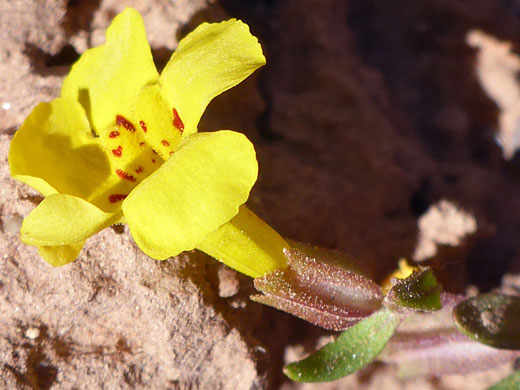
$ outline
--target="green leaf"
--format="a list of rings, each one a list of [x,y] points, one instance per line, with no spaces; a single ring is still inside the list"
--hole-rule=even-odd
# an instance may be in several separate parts
[[[516,371],[511,375],[502,380],[491,387],[487,389],[489,390],[509,390],[520,389],[520,371]]]
[[[307,358],[284,367],[284,373],[293,380],[303,382],[322,382],[335,380],[350,374],[367,365],[375,359],[383,349],[401,321],[400,315],[388,309],[383,309],[356,324],[341,334],[335,341],[328,344]]]
[[[493,347],[503,349],[520,350],[520,297],[489,293],[468,299],[460,303],[454,308],[453,315],[456,324],[461,331],[472,339],[479,342]]]
[[[399,306],[425,311],[430,311],[439,310],[442,306],[440,296],[442,288],[438,283],[431,269],[424,269],[415,272],[410,276],[394,285],[388,296],[391,301]]]

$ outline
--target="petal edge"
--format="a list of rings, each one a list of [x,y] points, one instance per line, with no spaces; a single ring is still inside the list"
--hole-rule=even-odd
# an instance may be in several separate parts
[[[57,267],[63,266],[72,262],[77,258],[83,247],[85,240],[73,244],[61,246],[44,246],[38,247],[38,252],[41,257],[51,265]]]
[[[28,245],[43,246],[61,246],[75,244],[89,237],[114,223],[118,222],[121,213],[107,213],[88,202],[80,198],[64,194],[55,194],[47,197],[24,219],[21,230],[21,240]]]
[[[104,45],[88,49],[72,67],[70,72],[63,83],[61,94],[76,100],[82,104],[92,127],[97,134],[112,122],[117,114],[128,115],[137,94],[142,87],[149,82],[157,80],[159,76],[154,64],[143,21],[140,14],[134,8],[127,8],[116,16],[106,31],[106,41]]]
[[[197,132],[198,123],[206,107],[213,98],[241,82],[257,69],[265,64],[265,58],[258,40],[251,34],[247,25],[239,20],[233,19],[224,22],[211,24],[203,23],[181,41],[159,78],[166,98],[170,105],[177,110],[185,125],[184,136]]]
[[[194,134],[183,141],[179,149],[155,172],[136,187],[123,202],[122,209],[134,239],[143,252],[156,259],[164,259],[195,248],[207,235],[232,218],[238,213],[239,206],[247,200],[251,188],[256,180],[258,167],[253,146],[245,136],[239,133],[224,130],[218,132]]]

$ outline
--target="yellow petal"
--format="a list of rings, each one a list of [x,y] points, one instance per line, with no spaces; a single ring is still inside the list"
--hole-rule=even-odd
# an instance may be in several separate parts
[[[26,244],[38,246],[59,246],[75,244],[89,237],[108,226],[115,223],[121,218],[120,213],[106,213],[89,203],[80,198],[68,195],[60,194],[55,194],[47,197],[24,219],[21,230],[21,240]]]
[[[147,178],[133,190],[123,203],[123,212],[133,237],[143,252],[156,259],[163,259],[194,248],[211,232],[234,217],[238,212],[238,207],[247,200],[250,190],[257,178],[257,164],[253,146],[244,135],[229,130],[210,133],[199,133],[186,138],[171,158],[167,161],[153,174]]]
[[[176,109],[179,115],[179,119],[184,125],[184,135],[188,135],[197,131],[197,125],[208,103],[216,96],[239,83],[265,63],[261,48],[256,38],[250,34],[248,26],[240,21],[232,20],[216,24],[202,24],[182,40],[161,75],[160,80],[165,96],[171,107]]]
[[[181,140],[182,130],[175,127],[175,121],[173,112],[164,99],[160,84],[154,83],[143,87],[138,96],[134,107],[134,111],[133,115],[137,118],[139,125],[138,131],[142,134],[147,144],[161,156],[166,161],[177,148]]]
[[[106,154],[110,167],[110,175],[98,187],[87,200],[103,210],[113,212],[120,210],[123,199],[146,177],[155,171],[163,162],[162,158],[146,143],[138,123],[130,120],[123,116],[118,116],[117,120],[100,132],[98,140]]]
[[[128,7],[120,14],[116,16],[106,32],[106,43],[101,46],[85,51],[73,66],[62,87],[62,96],[67,96],[79,101],[85,109],[88,118],[95,132],[99,132],[114,121],[117,114],[128,115],[138,93],[142,86],[150,82],[158,79],[158,74],[154,65],[143,22],[138,12]]]
[[[35,107],[11,141],[9,155],[9,163],[12,177],[26,183],[46,196],[58,192],[78,196],[86,199],[109,176],[110,168],[105,153],[98,145],[92,134],[83,109],[80,104],[70,98],[59,98],[49,103],[41,103]]]
[[[86,240],[83,240],[75,244],[60,246],[44,246],[38,247],[38,252],[40,256],[50,264],[57,267],[65,265],[75,260],[78,256]]]
[[[260,277],[269,272],[286,267],[287,263],[283,251],[290,248],[289,244],[273,229],[251,211],[242,205],[238,214],[229,222],[207,236],[197,247],[199,249],[238,271],[254,278]]]

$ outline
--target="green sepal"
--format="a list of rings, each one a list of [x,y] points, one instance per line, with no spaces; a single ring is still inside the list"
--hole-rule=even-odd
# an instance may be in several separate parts
[[[440,296],[443,287],[438,283],[431,269],[426,268],[415,272],[405,279],[401,280],[394,285],[388,295],[386,300],[401,307],[424,311],[433,311],[441,309],[442,306]]]

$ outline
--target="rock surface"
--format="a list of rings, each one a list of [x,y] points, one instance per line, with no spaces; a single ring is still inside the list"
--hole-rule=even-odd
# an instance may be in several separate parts
[[[439,246],[431,264],[447,290],[464,291],[471,282],[484,290],[498,286],[506,271],[508,291],[517,291],[520,268],[520,168],[517,154],[506,160],[517,147],[513,126],[516,104],[504,104],[498,87],[489,97],[484,80],[493,80],[495,67],[477,68],[479,52],[470,31],[486,31],[486,48],[512,58],[520,42],[520,4],[516,2],[475,0],[470,8],[463,0],[379,2],[375,0],[145,1],[98,0],[90,2],[57,0],[42,2],[19,0],[0,3],[0,275],[0,388],[13,389],[156,389],[341,389],[482,389],[509,373],[511,366],[475,375],[399,381],[391,367],[374,364],[357,374],[325,386],[290,383],[281,373],[282,365],[314,350],[326,333],[285,314],[250,302],[251,281],[195,251],[164,262],[152,261],[139,251],[126,230],[108,229],[89,240],[78,262],[54,270],[39,258],[35,249],[21,245],[17,232],[22,220],[42,197],[9,178],[7,155],[10,137],[36,103],[58,97],[62,79],[80,52],[103,41],[104,30],[113,16],[125,6],[135,6],[143,15],[158,67],[164,65],[180,38],[201,22],[237,17],[248,23],[263,45],[269,65],[251,79],[216,99],[209,107],[200,124],[202,130],[228,128],[242,131],[256,144],[261,174],[248,204],[286,237],[348,252],[372,269],[375,279],[381,280],[402,256],[412,258],[420,235],[433,227],[417,224],[429,207],[446,198],[476,219],[477,232],[455,246]],[[504,85],[503,91],[517,91],[518,80],[501,77],[516,85]],[[502,149],[494,140],[501,133]]]
[[[108,229],[88,241],[79,260],[63,268],[52,268],[40,259],[35,248],[20,244],[18,232],[22,217],[27,215],[39,198],[33,191],[9,178],[6,160],[9,138],[0,136],[2,231],[0,237],[0,273],[2,277],[0,284],[0,389],[46,389],[145,388],[262,388],[262,375],[258,374],[248,345],[236,329],[228,325],[224,315],[219,312],[216,290],[210,285],[206,262],[201,260],[202,254],[190,253],[165,262],[157,262],[142,254],[133,243],[128,233]]]

